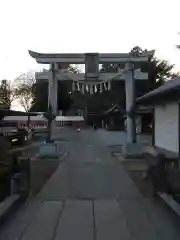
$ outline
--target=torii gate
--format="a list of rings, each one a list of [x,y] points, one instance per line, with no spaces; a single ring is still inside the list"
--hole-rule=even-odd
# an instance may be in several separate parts
[[[75,85],[77,85],[78,90],[83,93],[87,91],[91,93],[98,91],[102,92],[104,87],[105,90],[110,90],[111,86],[111,80],[125,80],[126,102],[126,112],[128,113],[134,104],[135,98],[135,93],[134,80],[148,80],[148,73],[141,72],[141,69],[134,69],[134,63],[145,63],[149,61],[150,57],[154,54],[154,50],[150,51],[143,52],[142,54],[134,55],[130,53],[92,53],[78,54],[74,53],[64,54],[44,53],[40,53],[34,52],[29,50],[30,56],[36,59],[37,63],[46,64],[50,64],[50,68],[49,71],[37,72],[35,76],[37,80],[44,79],[49,80],[49,104],[51,104],[54,114],[58,115],[57,114],[57,87],[58,80],[72,80],[72,89],[74,90]],[[99,65],[104,63],[114,63],[118,64],[125,63],[125,69],[119,68],[117,73],[103,73],[99,72]],[[85,64],[85,73],[76,74],[68,72],[63,69],[59,69],[59,64]],[[127,115],[127,127],[128,143],[132,143],[136,141],[135,136],[135,122],[132,116]]]

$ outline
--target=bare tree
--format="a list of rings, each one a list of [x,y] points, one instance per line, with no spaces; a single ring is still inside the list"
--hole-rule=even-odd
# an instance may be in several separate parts
[[[30,109],[32,104],[33,94],[33,86],[35,82],[35,78],[33,73],[29,72],[31,73],[25,73],[21,74],[18,78],[16,78],[14,82],[15,82],[15,93],[17,100],[19,103],[24,109],[27,113]]]
[[[25,84],[26,85],[30,87],[32,87],[36,80],[35,79],[34,73],[32,72],[26,72],[28,73],[23,73],[14,80],[15,89],[16,88],[20,87],[20,86]]]

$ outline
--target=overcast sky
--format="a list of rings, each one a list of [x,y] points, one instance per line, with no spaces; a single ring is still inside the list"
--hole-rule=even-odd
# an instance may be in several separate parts
[[[176,69],[180,71],[180,52],[174,46],[180,42],[180,35],[177,34],[180,30],[179,19],[180,0],[153,0],[149,1],[141,0],[112,0],[108,1],[100,0],[65,0],[0,0],[0,79],[7,79],[12,80],[22,72],[33,71],[42,69],[42,65],[38,65],[28,54],[28,49],[40,52],[57,52],[61,53],[92,52],[129,52],[133,46],[138,45],[144,48],[156,50],[156,56],[162,59],[167,59],[172,63],[176,64]]]
[[[180,52],[175,48],[175,44],[180,43],[180,35],[176,34],[180,31],[179,16],[180,0],[165,1],[155,0],[148,1],[142,0],[112,0],[108,1],[100,0],[71,0],[67,1],[59,0],[0,0],[0,6],[0,78],[13,79],[22,72],[39,69],[43,67],[36,64],[34,60],[28,54],[28,49],[41,52],[88,52],[92,51],[97,52],[127,52],[135,45],[150,49],[156,49],[156,55],[161,58],[166,59],[175,64],[177,69],[180,69]]]

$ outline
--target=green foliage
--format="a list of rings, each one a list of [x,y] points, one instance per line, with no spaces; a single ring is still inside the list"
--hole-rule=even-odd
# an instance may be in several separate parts
[[[160,86],[166,82],[168,80],[174,77],[179,75],[179,73],[177,73],[173,72],[174,65],[173,64],[169,64],[168,61],[164,60],[157,59],[156,57],[152,56],[147,64],[143,64],[141,67],[143,69],[141,70],[149,73],[148,91],[156,88]],[[135,46],[130,52],[138,55],[139,54],[140,54],[147,51],[147,49],[143,49],[138,46]],[[143,86],[143,83],[142,84]]]

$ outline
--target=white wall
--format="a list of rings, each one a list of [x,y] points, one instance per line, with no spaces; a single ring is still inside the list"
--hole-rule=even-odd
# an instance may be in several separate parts
[[[156,146],[173,152],[178,153],[179,149],[179,122],[178,115],[179,117],[178,110],[179,112],[178,103],[170,103],[164,106],[156,106],[155,109],[155,144]]]

